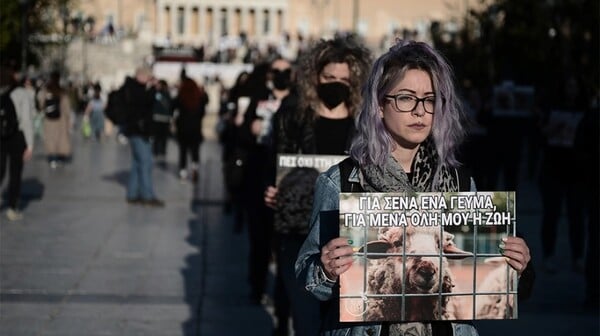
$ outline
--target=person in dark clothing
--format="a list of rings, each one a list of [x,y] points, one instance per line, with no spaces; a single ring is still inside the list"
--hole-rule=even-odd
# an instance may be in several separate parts
[[[170,94],[168,85],[165,80],[159,80],[156,85],[156,89],[155,100],[153,108],[153,124],[154,128],[153,135],[153,153],[156,158],[164,161],[166,155],[167,145],[167,141],[170,134],[170,128],[173,111],[172,106],[172,100]]]
[[[34,140],[32,119],[34,108],[34,101],[25,88],[18,85],[12,69],[2,68],[0,72],[0,95],[2,114],[0,118],[0,185],[1,185],[8,170],[7,202],[6,218],[11,221],[21,220],[23,215],[19,208],[23,169],[25,162],[31,159],[33,151]]]
[[[176,129],[176,136],[179,148],[179,178],[186,179],[188,175],[188,154],[191,158],[191,164],[190,166],[192,181],[196,182],[198,178],[198,172],[200,153],[200,146],[203,140],[202,129],[202,122],[209,99],[203,87],[199,86],[194,80],[188,77],[184,69],[181,73],[180,84],[174,107],[176,111],[175,121]]]
[[[280,108],[274,118],[274,146],[277,153],[339,155],[347,155],[351,140],[355,132],[354,117],[359,106],[361,85],[366,79],[371,60],[370,52],[354,38],[337,37],[333,39],[319,41],[299,59],[298,84],[300,96],[297,104]],[[319,308],[320,302],[309,294],[295,279],[294,264],[299,250],[307,235],[309,218],[306,218],[301,230],[291,229],[283,225],[276,225],[275,242],[277,261],[277,283],[281,282],[290,305],[295,336],[316,335],[319,329],[319,324],[313,322],[318,320],[320,316]],[[265,203],[276,211],[285,211],[287,204],[277,203],[277,188],[272,185],[265,190]],[[287,319],[278,316],[279,325],[276,331],[276,335],[287,335]]]
[[[222,107],[220,116],[222,124],[222,129],[220,133],[220,140],[223,147],[222,157],[225,188],[227,192],[225,210],[233,214],[234,222],[234,232],[238,233],[242,231],[243,225],[243,203],[242,190],[244,178],[244,173],[246,157],[246,151],[244,146],[238,145],[240,128],[243,122],[243,114],[246,110],[250,100],[251,90],[249,85],[250,79],[250,73],[243,71],[238,76],[234,84],[227,93],[226,101]]]
[[[584,307],[589,310],[598,311],[600,304],[599,284],[600,280],[600,269],[598,265],[600,258],[600,246],[598,242],[600,224],[598,206],[600,199],[598,187],[600,183],[600,164],[599,160],[600,146],[598,139],[600,124],[600,113],[598,102],[600,96],[596,96],[592,106],[587,108],[579,125],[576,132],[574,147],[576,155],[576,161],[581,170],[581,177],[577,178],[583,206],[584,223],[587,222],[587,249],[585,255],[585,265],[584,269],[585,281],[585,294]]]
[[[283,104],[290,93],[290,87],[276,85],[273,76],[275,71],[284,72],[292,67],[290,62],[283,59],[276,59],[265,67],[259,66],[254,71],[266,70],[262,84],[258,84],[244,115],[244,120],[239,132],[238,145],[243,146],[247,154],[247,160],[243,190],[244,194],[244,206],[248,227],[250,245],[249,262],[249,278],[251,286],[251,299],[253,303],[258,304],[262,301],[266,286],[268,268],[271,252],[271,242],[273,227],[273,211],[266,206],[263,200],[263,193],[273,174],[272,159],[272,118]]]
[[[126,199],[129,204],[139,204],[156,207],[160,207],[164,206],[164,202],[156,197],[153,186],[152,172],[153,168],[153,160],[151,143],[152,129],[152,111],[155,99],[155,90],[152,84],[152,73],[150,69],[146,67],[139,67],[135,73],[135,78],[127,77],[123,85],[125,110],[127,114],[125,118],[125,134],[128,138],[131,150],[131,169],[128,182]]]
[[[580,123],[586,108],[581,89],[577,81],[573,76],[563,81],[555,95],[556,99],[550,100],[550,106],[545,108],[546,113],[543,122],[542,132],[545,136],[545,142],[543,146],[543,156],[540,175],[540,188],[542,203],[542,220],[541,237],[545,271],[552,273],[559,271],[559,266],[555,259],[555,249],[558,225],[564,201],[566,208],[571,252],[572,268],[579,273],[584,271],[584,229],[582,201],[579,189],[579,180],[567,173],[577,158],[574,144],[577,125]]]

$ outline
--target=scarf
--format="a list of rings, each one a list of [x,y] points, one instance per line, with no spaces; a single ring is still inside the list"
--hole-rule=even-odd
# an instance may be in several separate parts
[[[418,147],[418,149],[412,164],[412,177],[409,181],[409,177],[392,155],[390,154],[383,166],[367,165],[361,168],[361,185],[366,192],[426,192],[431,191],[458,192],[458,176],[455,169],[451,169],[442,164],[440,168],[439,178],[434,182],[435,171],[438,166],[438,155],[432,140],[429,138]],[[433,336],[431,323],[411,322],[406,323],[384,323],[382,328],[389,328],[389,336]]]
[[[438,155],[432,140],[429,138],[420,145],[418,149],[412,164],[412,178],[409,182],[409,177],[394,157],[390,154],[383,166],[379,166],[372,164],[365,165],[361,168],[362,178],[361,184],[366,192],[428,192],[433,191],[454,192],[458,192],[458,177],[455,169],[449,168],[445,165],[441,165],[438,179],[434,182],[435,171],[438,166]]]

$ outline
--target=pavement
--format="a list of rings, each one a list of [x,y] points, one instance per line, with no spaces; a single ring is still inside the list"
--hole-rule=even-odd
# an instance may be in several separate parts
[[[197,184],[181,181],[176,177],[177,147],[170,141],[165,165],[156,167],[154,171],[155,191],[166,203],[165,208],[152,208],[126,204],[125,189],[129,165],[129,147],[118,143],[112,137],[101,143],[83,140],[75,136],[73,162],[52,170],[45,161],[39,141],[33,160],[27,163],[24,173],[23,198],[24,220],[11,222],[2,214],[0,221],[0,335],[13,336],[38,335],[99,335],[269,336],[272,330],[272,304],[252,305],[248,298],[250,291],[247,281],[248,246],[246,233],[233,233],[233,218],[225,212],[219,145],[214,139],[202,144],[200,178]],[[549,335],[599,335],[599,315],[582,309],[584,281],[582,275],[565,268],[552,276],[541,271],[539,235],[540,207],[537,190],[531,180],[524,179],[518,193],[519,210],[518,224],[531,248],[538,275],[532,299],[520,303],[518,320],[477,322],[481,335]],[[560,224],[559,250],[569,251],[565,223]],[[569,265],[567,253],[559,256],[559,261]]]

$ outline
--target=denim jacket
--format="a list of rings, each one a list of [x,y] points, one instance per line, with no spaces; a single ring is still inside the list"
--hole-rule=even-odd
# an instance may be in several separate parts
[[[318,177],[315,187],[315,194],[309,234],[299,252],[295,267],[297,279],[306,289],[321,301],[329,301],[322,324],[321,330],[321,336],[379,336],[381,332],[381,323],[345,323],[339,322],[339,311],[335,297],[339,295],[339,285],[325,277],[320,259],[320,248],[330,240],[339,236],[339,194],[341,189],[339,165],[335,165]],[[452,323],[452,327],[454,336],[479,336],[473,325],[466,323]],[[354,169],[350,175],[349,181],[358,183],[358,170]]]

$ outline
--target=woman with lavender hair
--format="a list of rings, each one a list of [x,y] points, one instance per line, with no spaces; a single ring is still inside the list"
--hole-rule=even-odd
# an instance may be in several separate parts
[[[458,148],[465,135],[465,117],[454,87],[452,70],[442,55],[425,43],[410,41],[398,41],[391,49],[376,60],[363,93],[363,105],[356,119],[357,133],[352,144],[349,158],[320,175],[316,183],[310,233],[300,250],[296,264],[296,275],[305,288],[321,301],[330,301],[327,315],[321,325],[321,335],[478,335],[475,327],[468,321],[444,321],[403,323],[389,322],[347,323],[339,322],[337,300],[339,276],[351,267],[353,250],[347,237],[335,237],[338,226],[339,192],[454,192],[475,190],[475,185],[467,170],[461,167],[456,158]],[[508,263],[519,275],[524,274],[530,259],[529,249],[523,239],[509,236],[500,248]]]

